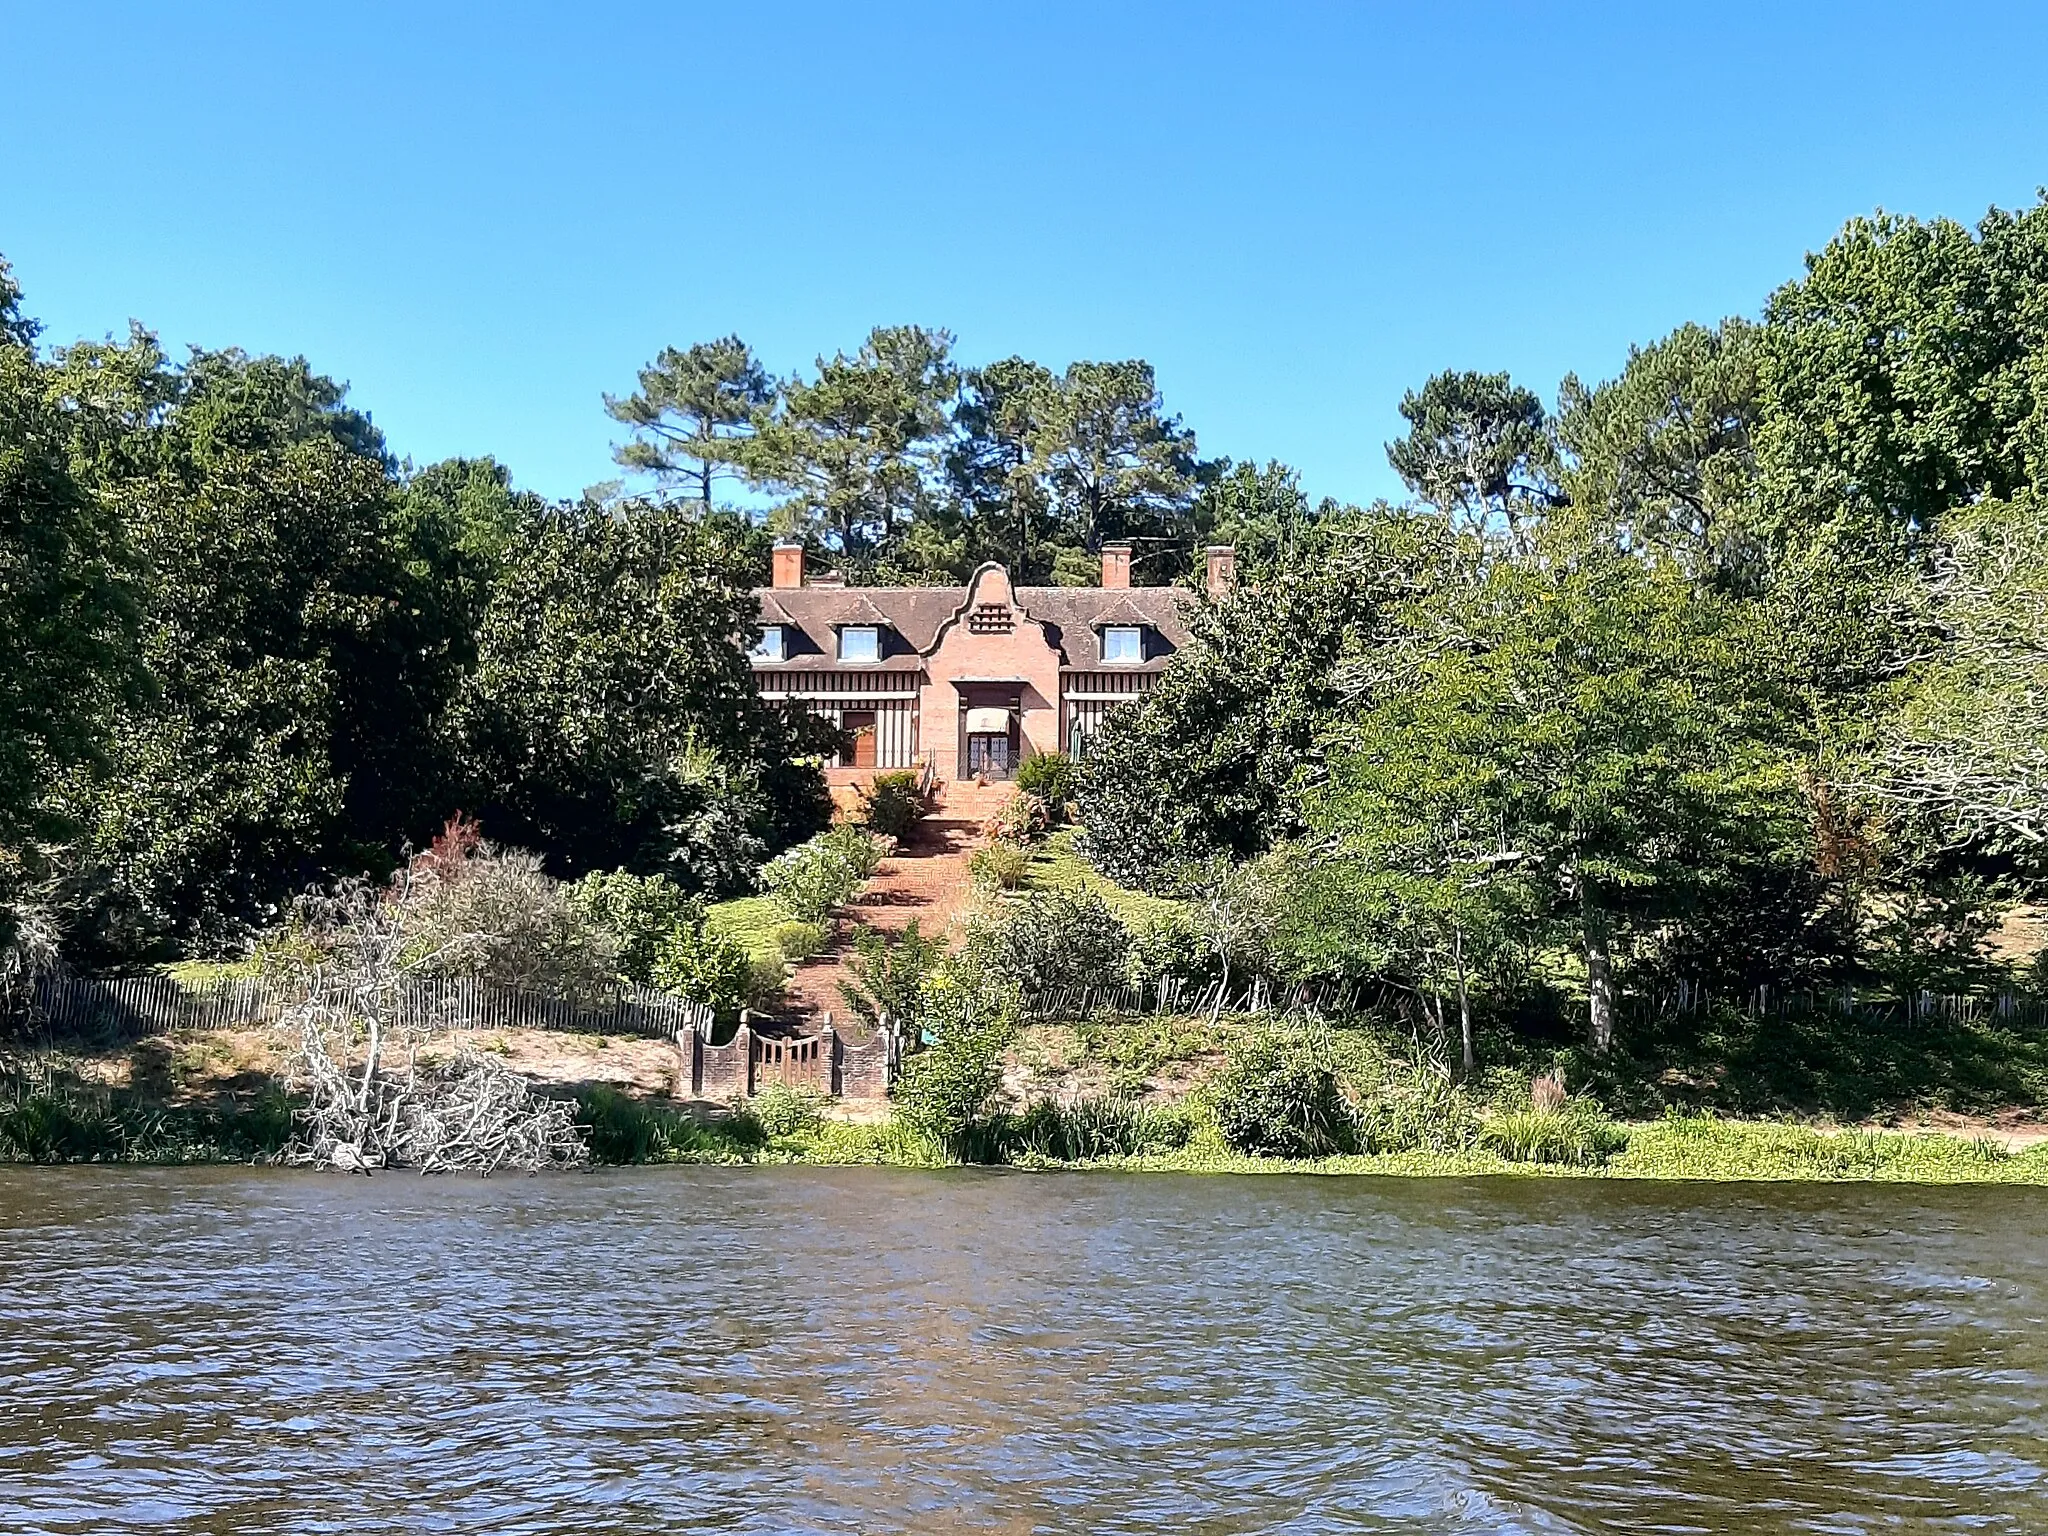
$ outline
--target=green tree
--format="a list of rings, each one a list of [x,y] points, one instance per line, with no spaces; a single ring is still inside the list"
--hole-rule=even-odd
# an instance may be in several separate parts
[[[639,390],[624,398],[605,396],[607,414],[632,429],[632,440],[614,450],[618,463],[680,484],[708,512],[713,504],[714,480],[722,475],[747,480],[753,441],[776,401],[776,385],[744,342],[734,335],[682,349],[665,348],[638,374]]]
[[[1187,521],[1200,470],[1194,434],[1165,413],[1151,364],[1133,360],[1120,362],[1076,362],[1067,369],[1054,390],[1038,392],[1027,433],[1031,473],[1046,487],[1068,543],[1092,557],[1106,540],[1127,539],[1170,549],[1188,542]],[[1088,581],[1095,579],[1092,563],[1080,566]]]
[[[911,326],[877,327],[854,355],[820,359],[815,380],[792,380],[785,388],[782,412],[762,428],[755,446],[762,481],[790,492],[780,514],[791,525],[857,565],[885,557],[918,519],[930,515],[943,491],[942,469],[949,427],[948,409],[958,386],[950,333]]]
[[[683,890],[721,892],[745,888],[763,857],[823,826],[830,808],[818,772],[792,760],[823,748],[817,725],[785,714],[757,695],[743,645],[756,623],[748,545],[735,521],[642,504],[614,510],[584,503],[558,509],[524,525],[507,551],[478,636],[478,661],[455,702],[453,725],[485,827],[500,840],[541,850],[564,875],[613,868],[670,876]]]
[[[1303,830],[1300,796],[1321,732],[1349,694],[1343,668],[1371,651],[1393,604],[1432,583],[1446,558],[1444,529],[1437,521],[1377,510],[1326,523],[1270,566],[1252,568],[1238,588],[1221,602],[1189,607],[1190,641],[1143,700],[1112,712],[1078,763],[1076,798],[1092,856],[1114,879],[1150,890],[1173,891],[1186,870],[1218,857],[1247,861]]]
[[[1540,915],[1572,938],[1585,967],[1590,1044],[1604,1053],[1614,1040],[1617,956],[1649,942],[1747,864],[1803,857],[1806,827],[1791,760],[1778,740],[1771,669],[1735,606],[1598,545],[1560,549],[1553,540],[1542,561],[1498,563],[1478,590],[1457,601],[1426,604],[1413,616],[1424,636],[1406,672],[1331,746],[1329,781],[1318,800],[1317,827],[1375,844],[1412,843],[1427,855],[1408,869],[1426,874],[1446,836],[1455,833],[1443,873],[1453,877],[1480,855],[1514,865],[1523,889],[1542,893]],[[1451,830],[1436,822],[1448,809],[1459,819]]]
[[[136,614],[127,554],[120,526],[71,472],[70,424],[52,399],[50,374],[33,350],[37,326],[20,312],[19,291],[0,259],[0,953],[12,942],[16,902],[42,872],[41,845],[72,832],[53,812],[49,795],[57,775],[91,768],[99,760],[106,720],[130,693]]]
[[[437,699],[418,669],[420,586],[409,574],[396,538],[390,464],[373,426],[303,361],[203,352],[172,369],[150,338],[139,332],[126,343],[70,348],[53,365],[53,386],[76,422],[73,458],[92,475],[95,496],[118,516],[141,567],[141,655],[152,685],[146,701],[109,719],[109,770],[70,781],[66,805],[93,829],[89,857],[114,942],[130,948],[163,938],[223,944],[290,892],[334,870],[374,862],[413,811],[414,776]]]
[[[1766,310],[1758,359],[1763,415],[1756,434],[1760,518],[1773,539],[1797,546],[1825,536],[1910,557],[1944,512],[1983,499],[2005,499],[2048,475],[2048,292],[2048,201],[2016,214],[1992,209],[1974,232],[1949,220],[1922,221],[1885,214],[1851,221],[1824,250],[1808,259],[1806,275],[1774,293]]]
[[[1020,584],[1040,584],[1051,576],[1051,545],[1055,537],[1047,488],[1034,469],[1031,442],[1041,414],[1060,382],[1047,368],[1018,356],[966,372],[954,422],[958,436],[947,457],[947,470],[958,501],[974,520],[975,532],[968,568],[985,558],[1004,559]]]
[[[1504,532],[1517,548],[1527,547],[1527,527],[1555,502],[1554,457],[1547,415],[1534,393],[1512,383],[1507,373],[1445,372],[1430,377],[1420,390],[1405,393],[1398,407],[1410,430],[1387,447],[1388,461],[1413,492],[1443,514],[1481,531]]]
[[[1632,350],[1620,377],[1590,390],[1573,375],[1564,379],[1557,427],[1569,461],[1562,480],[1571,505],[1609,536],[1645,553],[1672,560],[1697,579],[1754,590],[1766,574],[1753,511],[1755,458],[1752,440],[1759,414],[1756,327],[1731,319],[1715,330],[1689,324],[1647,347]]]

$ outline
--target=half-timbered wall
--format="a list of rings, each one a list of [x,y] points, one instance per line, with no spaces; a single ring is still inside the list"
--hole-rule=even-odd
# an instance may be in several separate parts
[[[808,713],[828,719],[838,726],[847,712],[873,712],[876,731],[876,765],[877,769],[909,768],[917,762],[917,722],[918,678],[915,673],[759,672],[755,677],[764,699],[800,703]]]
[[[1148,692],[1154,681],[1152,674],[1125,672],[1066,673],[1062,680],[1062,749],[1076,756],[1085,755],[1087,741],[1097,733],[1108,712]]]

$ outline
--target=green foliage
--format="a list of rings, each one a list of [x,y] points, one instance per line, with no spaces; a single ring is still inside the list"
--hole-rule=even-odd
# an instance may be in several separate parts
[[[1232,1150],[1256,1156],[1315,1158],[1355,1150],[1358,1132],[1327,1053],[1306,1039],[1266,1029],[1247,1034],[1236,1044],[1226,1065],[1207,1085],[1207,1094],[1218,1131]]]
[[[1002,891],[1015,890],[1023,883],[1030,864],[1030,856],[1024,848],[1006,839],[996,839],[975,850],[969,857],[970,875],[975,885],[984,889]]]
[[[584,503],[523,525],[507,551],[482,621],[475,669],[464,681],[452,713],[486,827],[506,840],[537,849],[565,869],[616,868],[667,875],[687,892],[725,893],[745,889],[762,857],[823,825],[830,810],[821,777],[793,760],[824,741],[817,722],[798,723],[758,697],[738,638],[757,622],[745,535],[720,521],[693,519],[678,508],[634,505],[616,509]]]
[[[1251,570],[1232,596],[1190,614],[1191,639],[1140,703],[1111,713],[1078,766],[1075,795],[1090,857],[1110,879],[1145,891],[1170,891],[1180,869],[1218,857],[1250,859],[1299,831],[1303,823],[1297,772],[1343,699],[1340,662],[1358,650],[1371,648],[1390,603],[1419,584],[1442,530],[1425,520],[1381,511],[1330,521],[1265,572]]]
[[[1075,766],[1068,754],[1057,752],[1032,754],[1019,764],[1013,779],[1019,794],[1031,796],[1047,807],[1048,819],[1052,825],[1059,825],[1075,792]]]
[[[874,833],[892,839],[904,838],[927,810],[916,773],[906,770],[878,773],[870,784],[861,790],[863,823]]]
[[[914,326],[876,327],[855,354],[821,359],[815,380],[794,379],[783,388],[781,410],[762,424],[750,457],[758,482],[787,491],[780,518],[858,563],[886,555],[918,516],[930,508],[948,429],[947,407],[957,389],[957,372],[950,360],[951,334]]]
[[[606,1086],[596,1086],[577,1095],[577,1122],[586,1139],[592,1162],[598,1165],[627,1165],[655,1163],[731,1162],[746,1159],[762,1139],[752,1121],[731,1120],[706,1123],[677,1108],[640,1099]]]
[[[898,1116],[912,1131],[930,1138],[954,1158],[961,1158],[970,1138],[990,1114],[1002,1079],[1002,1053],[1008,1041],[1007,1029],[985,1024],[964,1023],[942,1029],[934,1043],[908,1057],[892,1094]]]
[[[722,1020],[734,1017],[749,1002],[756,988],[752,958],[744,945],[701,924],[685,924],[674,929],[655,962],[652,975],[655,985],[666,992],[712,1007]]]
[[[1056,823],[1056,817],[1051,807],[1040,796],[1019,788],[984,826],[998,839],[1022,846],[1035,843],[1044,837]]]
[[[753,1096],[748,1105],[749,1110],[764,1135],[771,1140],[792,1138],[815,1132],[823,1123],[824,1095],[792,1088],[783,1084],[771,1084]]]
[[[1020,1112],[992,1118],[975,1134],[967,1161],[987,1163],[1072,1163],[1172,1153],[1187,1145],[1195,1129],[1195,1116],[1183,1106],[1151,1107],[1112,1098],[1082,1098],[1065,1105],[1051,1099],[1037,1099]]]
[[[852,824],[842,824],[832,828],[817,839],[817,845],[842,861],[863,882],[875,875],[892,845],[886,837]]]
[[[793,920],[777,924],[772,931],[773,943],[784,959],[794,963],[809,959],[823,950],[829,940],[826,931],[821,924]]]
[[[597,1004],[615,993],[622,965],[614,936],[590,916],[575,889],[547,877],[536,855],[505,851],[466,838],[459,820],[413,865],[392,895],[403,897],[402,920],[408,958],[433,973],[470,976],[532,993]]]
[[[52,399],[49,372],[33,352],[34,325],[19,315],[18,294],[4,260],[0,260],[0,615],[0,825],[0,950],[12,940],[11,904],[34,875],[32,845],[68,830],[45,799],[59,775],[92,767],[100,754],[102,721],[133,687],[136,605],[124,529],[73,472],[68,453],[69,423]]]
[[[970,928],[965,947],[969,960],[990,979],[1028,994],[1060,988],[1121,986],[1129,948],[1129,935],[1103,897],[1086,890],[1033,894],[979,915]]]
[[[1479,1134],[1479,1145],[1507,1161],[1582,1168],[1599,1166],[1628,1145],[1628,1134],[1593,1106],[1578,1104],[1559,1110],[1534,1108],[1506,1112],[1487,1119]]]
[[[1476,529],[1505,532],[1518,540],[1522,526],[1539,517],[1552,498],[1549,477],[1552,455],[1546,412],[1532,392],[1513,384],[1506,373],[1445,372],[1431,377],[1420,390],[1405,393],[1398,408],[1411,427],[1407,435],[1386,447],[1390,464],[1416,494],[1447,516]]]
[[[1214,955],[1192,918],[1183,913],[1145,921],[1133,931],[1127,963],[1127,979],[1139,986],[1156,986],[1169,980],[1185,984],[1212,982],[1215,978]]]
[[[619,463],[681,485],[708,512],[713,505],[714,480],[722,475],[744,477],[753,458],[754,437],[770,412],[775,396],[775,384],[744,342],[734,335],[682,349],[666,348],[639,375],[639,391],[622,399],[605,397],[606,412],[632,429],[633,439],[614,453]]]
[[[784,852],[760,870],[760,883],[799,921],[822,924],[835,910],[853,899],[879,866],[882,846],[869,834],[858,828],[841,826]]]
[[[869,1023],[877,1023],[884,1014],[902,1025],[915,1025],[926,1013],[926,989],[946,956],[943,938],[921,934],[918,919],[912,919],[895,939],[876,929],[863,929],[857,936],[853,952],[847,961],[856,981],[840,985],[848,1006]]]
[[[252,1161],[273,1158],[292,1136],[292,1102],[273,1085],[251,1095],[172,1107],[149,1104],[133,1093],[118,1093],[46,1062],[21,1065],[0,1061],[0,1162],[64,1163],[89,1162],[187,1163]]]
[[[594,872],[566,888],[569,905],[613,944],[619,974],[638,985],[650,985],[655,961],[675,929],[701,921],[701,907],[666,876],[637,876],[623,871]]]

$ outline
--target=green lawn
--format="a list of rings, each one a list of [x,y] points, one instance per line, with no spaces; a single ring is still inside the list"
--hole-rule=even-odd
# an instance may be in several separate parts
[[[744,945],[753,959],[780,960],[783,953],[774,938],[774,928],[792,920],[790,913],[772,896],[751,896],[716,904],[706,908],[706,926],[713,932],[736,939]]]
[[[1100,895],[1130,930],[1136,931],[1153,922],[1170,919],[1187,911],[1184,903],[1131,890],[1106,879],[1076,847],[1078,829],[1068,828],[1053,833],[1029,861],[1022,888],[1027,891],[1092,891]]]

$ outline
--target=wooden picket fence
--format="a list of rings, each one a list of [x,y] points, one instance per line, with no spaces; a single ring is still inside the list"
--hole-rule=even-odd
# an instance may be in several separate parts
[[[1383,985],[1372,980],[1330,978],[1289,983],[1258,976],[1232,988],[1220,983],[1197,985],[1175,978],[1148,985],[1054,988],[1026,994],[1023,1015],[1032,1019],[1085,1018],[1107,1013],[1196,1015],[1214,1012],[1235,1015],[1313,1011],[1335,1016],[1353,1013],[1382,997]]]
[[[1904,999],[1843,988],[1828,992],[1760,986],[1736,993],[1716,992],[1693,982],[1679,981],[1659,993],[1624,995],[1619,1010],[1627,1017],[1642,1019],[1691,1017],[1725,1006],[1751,1018],[1790,1018],[1827,1013],[1895,1024],[1916,1021],[1971,1023],[1991,1020],[2025,1029],[2048,1029],[2048,1000],[2004,990],[1990,994],[1941,994],[1926,991]]]
[[[219,978],[190,989],[161,973],[120,977],[44,977],[31,995],[32,1018],[64,1035],[108,1035],[129,1039],[179,1031],[259,1027],[275,1023],[308,995],[306,985],[263,978]],[[395,1021],[402,1027],[467,1030],[527,1029],[675,1039],[694,1031],[709,1036],[715,1017],[707,1006],[648,989],[633,988],[605,1003],[590,1005],[492,984],[474,977],[421,977],[403,984]]]
[[[1225,991],[1219,984],[1193,985],[1169,979],[1156,985],[1052,988],[1025,994],[1023,1016],[1032,1020],[1082,1019],[1104,1014],[1245,1015],[1315,1012],[1336,1018],[1395,1003],[1398,991],[1380,979],[1362,978],[1286,982],[1259,976]],[[1971,1022],[1994,1019],[2017,1028],[2048,1030],[2048,1000],[2007,991],[1987,995],[1922,993],[1906,1001],[1847,990],[1825,993],[1762,987],[1732,995],[1716,994],[1694,983],[1681,982],[1655,994],[1623,994],[1617,1008],[1624,1018],[1643,1020],[1695,1015],[1727,1004],[1751,1018],[1807,1016],[1826,1011],[1875,1023],[1918,1021]]]

